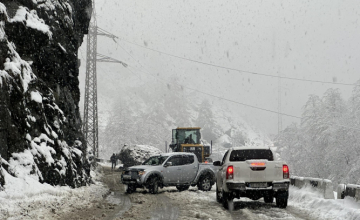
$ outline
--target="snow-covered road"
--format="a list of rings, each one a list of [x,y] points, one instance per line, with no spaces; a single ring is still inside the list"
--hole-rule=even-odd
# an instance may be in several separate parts
[[[77,219],[102,219],[107,220],[116,219],[162,219],[166,220],[173,219],[180,219],[184,220],[193,219],[245,219],[268,220],[273,219],[277,220],[298,219],[315,220],[327,219],[360,220],[360,203],[350,198],[342,200],[329,200],[323,199],[321,194],[310,188],[300,189],[291,186],[288,208],[280,209],[273,204],[265,204],[262,200],[254,201],[244,198],[234,201],[234,210],[230,212],[224,209],[221,204],[216,202],[215,193],[215,185],[210,192],[199,191],[196,187],[192,187],[187,191],[180,192],[174,187],[168,187],[159,190],[159,194],[155,195],[150,194],[144,189],[139,189],[133,194],[126,194],[123,185],[119,183],[120,172],[111,171],[109,167],[104,166],[96,177],[97,181],[95,184],[77,189],[71,189],[67,187],[54,187],[46,185],[37,185],[37,192],[25,191],[23,195],[10,191],[0,192],[0,219],[64,219],[68,220]]]

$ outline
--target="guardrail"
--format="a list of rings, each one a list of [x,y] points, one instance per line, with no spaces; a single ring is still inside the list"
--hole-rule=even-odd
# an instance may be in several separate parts
[[[295,176],[290,178],[290,184],[296,186],[294,187],[302,188],[306,186],[310,186],[322,193],[325,199],[334,199],[333,189],[333,185],[331,181],[332,180],[316,178],[304,177],[299,177]]]
[[[337,188],[337,199],[343,199],[346,197],[351,197],[356,199],[356,201],[360,200],[360,185],[350,184],[339,184]]]

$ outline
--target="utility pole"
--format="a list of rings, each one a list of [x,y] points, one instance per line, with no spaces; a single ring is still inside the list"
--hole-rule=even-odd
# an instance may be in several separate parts
[[[87,37],[87,46],[86,69],[85,98],[84,105],[84,110],[83,131],[85,135],[86,145],[82,152],[85,158],[89,147],[93,149],[94,156],[94,160],[99,157],[98,140],[98,113],[97,90],[97,79],[96,62],[108,62],[119,63],[126,67],[128,66],[123,62],[97,53],[97,35],[106,36],[111,38],[115,41],[116,36],[109,33],[102,29],[97,27],[95,5],[95,1],[93,0],[92,3],[92,14]]]

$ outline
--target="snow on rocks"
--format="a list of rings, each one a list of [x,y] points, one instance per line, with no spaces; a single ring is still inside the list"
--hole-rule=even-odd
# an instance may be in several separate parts
[[[30,96],[31,94],[31,100],[32,100],[38,103],[42,103],[42,97],[38,91],[31,91]]]
[[[155,147],[147,145],[134,145],[130,146],[124,146],[117,157],[121,160],[125,167],[133,166],[135,165],[139,165],[152,155],[154,155],[162,153],[162,151]]]
[[[10,18],[10,22],[21,22],[28,27],[31,28],[35,29],[44,33],[51,39],[52,37],[52,33],[50,30],[49,26],[45,24],[44,20],[39,18],[36,11],[34,10],[29,11],[29,9],[25,7],[21,6],[20,6],[15,15],[11,20]]]
[[[33,73],[29,64],[25,61],[21,59],[19,55],[15,50],[15,46],[11,43],[7,42],[7,45],[9,52],[7,55],[8,56],[5,60],[4,67],[4,69],[0,75],[2,79],[0,79],[0,85],[4,84],[3,83],[3,80],[8,81],[11,79],[14,79],[14,81],[19,79],[20,83],[21,83],[22,91],[25,92],[28,90],[28,85],[32,80],[36,79],[36,77]],[[19,86],[20,88],[20,85],[16,85]]]

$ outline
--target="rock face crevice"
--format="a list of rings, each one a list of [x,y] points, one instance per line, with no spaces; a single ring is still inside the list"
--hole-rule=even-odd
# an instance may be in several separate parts
[[[80,94],[78,77],[79,73],[78,50],[88,29],[91,12],[91,0],[3,0],[0,6],[0,154],[3,158],[0,164],[9,163],[1,169],[19,178],[23,175],[32,175],[40,181],[55,185],[69,185],[74,187],[87,184],[89,180],[88,161],[82,156],[84,138],[81,129],[81,121],[79,109]],[[6,184],[6,180],[0,171],[0,185]],[[27,172],[14,172],[15,169],[23,169]]]

